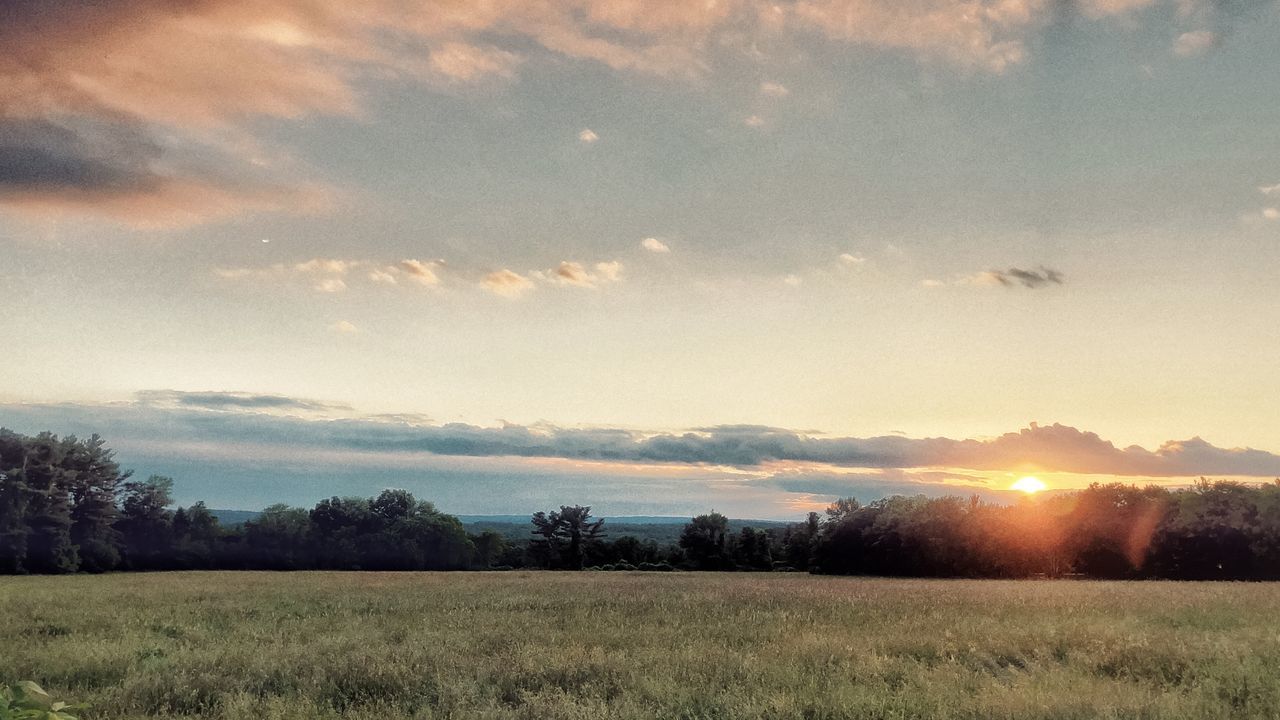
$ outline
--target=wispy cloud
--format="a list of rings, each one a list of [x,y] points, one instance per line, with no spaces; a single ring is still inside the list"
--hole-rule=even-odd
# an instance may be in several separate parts
[[[1174,41],[1173,51],[1177,56],[1188,57],[1202,54],[1216,45],[1219,39],[1215,32],[1207,30],[1198,30],[1183,33]]]
[[[530,275],[539,281],[554,285],[565,285],[586,288],[596,288],[602,285],[617,282],[621,279],[622,265],[620,261],[599,262],[589,268],[578,261],[562,261],[557,267],[544,271],[536,271]]]
[[[440,260],[425,262],[414,259],[407,259],[400,262],[394,267],[411,281],[426,286],[434,286],[439,284],[440,279],[437,271],[444,266],[444,262]]]
[[[353,411],[349,405],[324,402],[271,394],[257,394],[244,392],[214,391],[193,392],[172,390],[149,390],[136,393],[136,406],[140,408],[188,408],[223,411],[267,411],[286,410],[330,412],[335,411]]]
[[[314,258],[293,263],[278,263],[257,267],[220,267],[212,269],[215,277],[234,282],[270,282],[274,286],[284,282],[303,284],[318,292],[338,293],[362,284],[366,287],[379,286],[417,287],[438,290],[448,287],[478,287],[483,290],[508,297],[518,297],[535,288],[538,284],[593,289],[622,281],[623,264],[618,261],[598,262],[592,265],[567,260],[548,270],[536,270],[523,274],[504,268],[495,271],[479,272],[451,268],[441,259],[427,261],[415,259],[406,259],[390,263],[377,261],[328,258]]]
[[[290,264],[278,263],[263,267],[219,267],[212,270],[215,276],[228,280],[264,280],[279,281],[293,279],[299,279],[306,282],[316,291],[331,293],[341,292],[347,289],[346,277],[354,269],[364,267],[367,263],[357,261],[329,258],[314,258]]]
[[[967,275],[957,276],[948,281],[935,279],[925,279],[921,284],[926,287],[943,287],[948,285],[1000,287],[1036,289],[1052,285],[1061,285],[1066,281],[1062,272],[1041,266],[1040,268],[1033,270],[1012,267],[1005,270],[989,270]]]
[[[348,320],[340,320],[331,325],[329,329],[341,334],[353,334],[359,332],[359,328]]]
[[[479,80],[492,77],[511,78],[522,61],[521,57],[515,53],[490,46],[478,45],[463,42],[449,41],[436,47],[430,51],[427,62],[427,67],[431,75],[450,83],[473,83]]]
[[[761,83],[759,90],[760,94],[770,97],[780,98],[788,96],[790,92],[788,88],[780,83],[766,81]]]
[[[481,287],[488,291],[505,297],[512,298],[518,297],[534,288],[534,282],[519,273],[504,268],[487,274],[481,281]]]

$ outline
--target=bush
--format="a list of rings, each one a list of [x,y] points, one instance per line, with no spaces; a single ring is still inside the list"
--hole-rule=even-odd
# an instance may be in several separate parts
[[[56,701],[36,683],[29,681],[24,681],[8,685],[0,685],[0,720],[78,720],[78,716],[70,712],[83,709],[84,705],[73,705],[63,701]]]

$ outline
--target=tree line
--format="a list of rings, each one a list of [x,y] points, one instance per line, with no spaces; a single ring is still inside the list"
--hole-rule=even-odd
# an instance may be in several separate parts
[[[223,526],[203,503],[174,508],[171,479],[157,475],[141,481],[122,471],[101,437],[26,436],[0,428],[0,573],[52,573],[184,569],[305,569],[434,570],[489,569],[779,571],[896,576],[1003,578],[1081,576],[1101,578],[1280,579],[1280,480],[1259,486],[1202,479],[1186,490],[1109,484],[1002,505],[961,497],[894,496],[864,505],[851,498],[839,500],[795,525],[730,531],[728,517],[714,512],[690,519],[676,543],[663,545],[626,535],[610,539],[604,520],[591,516],[591,508],[574,505],[532,515],[529,542],[510,542],[497,532],[469,533],[460,521],[403,490],[390,489],[370,498],[332,497],[308,509],[275,504],[242,524]]]

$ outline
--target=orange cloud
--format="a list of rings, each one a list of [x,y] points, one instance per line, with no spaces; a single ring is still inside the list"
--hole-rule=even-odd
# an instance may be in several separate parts
[[[84,209],[148,226],[193,223],[248,211],[321,208],[324,191],[277,172],[264,178],[245,120],[260,117],[291,119],[314,114],[358,115],[363,112],[360,88],[370,78],[394,77],[447,86],[513,78],[527,53],[547,52],[601,63],[616,69],[671,76],[707,74],[714,53],[814,31],[834,42],[890,49],[971,69],[998,72],[1024,60],[1027,35],[1046,23],[1059,6],[1049,0],[801,0],[785,4],[751,0],[367,0],[363,3],[326,0],[100,0],[91,3],[5,0],[0,21],[0,139],[14,122],[38,122],[60,127],[77,136],[69,146],[96,145],[131,171],[124,184],[94,184],[91,175],[68,174],[53,183],[0,174],[0,204],[27,209]],[[1093,18],[1131,13],[1158,0],[1080,0],[1078,11]],[[9,143],[3,166],[48,150]],[[128,131],[108,138],[86,126],[94,123]],[[760,92],[776,97],[787,93],[782,84],[763,83]],[[90,153],[68,159],[73,165],[100,159]],[[129,133],[152,141],[135,143]],[[749,126],[765,122],[752,115]]]

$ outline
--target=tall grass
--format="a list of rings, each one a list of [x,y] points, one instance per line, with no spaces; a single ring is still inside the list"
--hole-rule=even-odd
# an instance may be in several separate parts
[[[1280,718],[1280,585],[1222,583],[882,580],[781,574],[643,573],[218,573],[5,578],[0,581],[0,679],[32,678],[56,694],[91,702],[90,718],[664,718]]]

